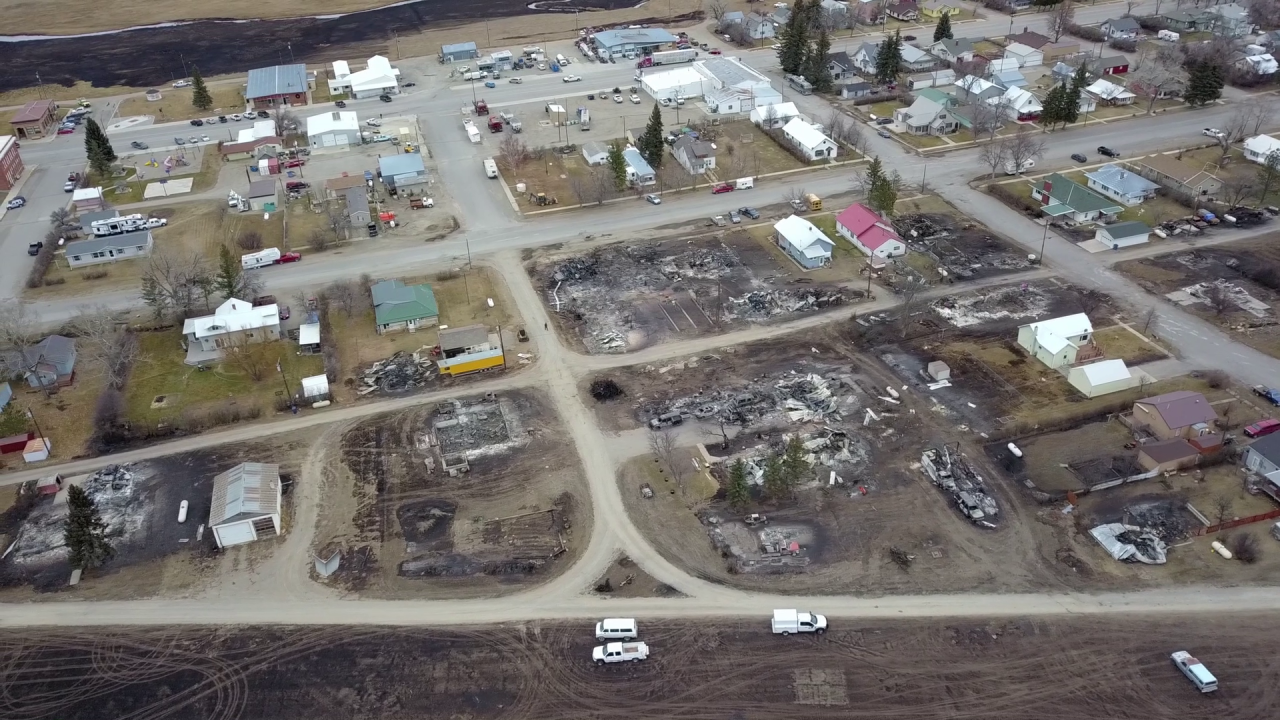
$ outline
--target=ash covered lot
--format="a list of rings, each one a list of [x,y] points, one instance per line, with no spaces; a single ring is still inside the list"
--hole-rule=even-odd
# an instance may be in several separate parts
[[[919,201],[907,201],[908,208],[922,211],[902,214],[894,219],[893,225],[908,247],[921,260],[914,262],[906,262],[899,257],[881,277],[882,282],[892,288],[904,277],[913,275],[930,283],[941,281],[952,282],[974,281],[1026,270],[1032,266],[1025,252],[996,235],[991,230],[960,213],[950,206],[933,197],[927,197]],[[944,212],[930,212],[936,204]]]
[[[205,563],[219,553],[207,525],[202,539],[197,540],[198,526],[208,523],[214,476],[242,462],[279,462],[283,482],[290,482],[299,470],[300,452],[309,442],[299,435],[286,435],[269,444],[245,443],[108,467],[86,476],[66,478],[64,485],[79,484],[96,500],[116,555],[102,567],[85,573],[78,587],[68,588],[70,568],[62,535],[66,516],[65,489],[57,495],[18,494],[16,503],[0,517],[0,537],[9,553],[0,564],[0,584],[7,594],[62,591],[87,599],[136,598],[181,591],[199,584],[215,567]],[[186,522],[178,523],[179,504],[185,499],[189,504]],[[238,557],[248,545],[222,553],[224,559]],[[272,546],[275,541],[261,541],[257,546]],[[286,513],[291,500],[285,495]],[[21,492],[11,486],[4,492]]]
[[[862,292],[808,279],[794,264],[787,266],[763,244],[740,230],[688,239],[680,238],[641,244],[614,244],[577,255],[543,256],[525,266],[565,339],[589,353],[625,353],[680,338],[720,333],[747,325],[789,319],[799,314],[835,308],[862,298]]]
[[[347,429],[337,446],[326,451],[323,463],[328,467],[321,493],[324,499],[315,535],[316,555],[328,558],[336,549],[343,552],[342,566],[327,582],[374,597],[454,596],[502,589],[513,590],[550,578],[571,565],[589,535],[590,503],[574,452],[546,398],[534,392],[461,397],[432,406],[379,416]]]
[[[1063,571],[1043,563],[1038,545],[1026,534],[1020,506],[995,479],[978,447],[964,446],[958,456],[982,479],[982,491],[994,504],[983,525],[960,511],[958,489],[934,486],[922,466],[923,453],[951,442],[953,460],[958,436],[950,418],[933,412],[927,399],[911,391],[900,391],[901,382],[872,357],[849,352],[850,337],[828,328],[730,348],[657,366],[644,365],[599,373],[589,381],[614,381],[623,394],[594,404],[601,426],[641,439],[671,433],[678,449],[672,462],[649,440],[649,452],[624,465],[618,481],[629,513],[660,553],[694,575],[737,587],[784,592],[929,592],[992,589],[1025,590],[1063,581]],[[763,474],[772,458],[781,458],[792,436],[802,444],[805,465],[788,493],[772,493]],[[730,466],[741,459],[750,477],[750,501],[737,509],[727,499]],[[684,420],[680,425],[658,431],[646,429],[648,421],[678,412]],[[709,472],[692,473],[690,456],[705,465],[698,443],[703,444],[713,466]],[[764,513],[769,523],[747,523],[746,515]],[[650,498],[642,491],[646,485],[655,491]]]
[[[611,717],[640,710],[645,717],[770,718],[984,718],[990,720],[1134,718],[1264,718],[1274,713],[1275,646],[1280,637],[1267,616],[1090,618],[868,622],[834,620],[823,638],[780,638],[768,633],[768,617],[754,622],[640,623],[652,656],[636,666],[597,668],[587,659],[594,644],[589,622],[451,631],[328,627],[154,630],[102,628],[73,632],[27,630],[0,634],[0,653],[9,687],[0,704],[0,714],[15,720],[96,720],[107,717],[334,720],[352,718],[403,720],[433,717],[554,719]],[[1221,689],[1203,696],[1170,664],[1170,652],[1189,649],[1220,679]]]

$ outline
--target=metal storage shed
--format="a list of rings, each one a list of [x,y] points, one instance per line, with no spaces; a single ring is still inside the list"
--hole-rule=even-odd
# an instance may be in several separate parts
[[[225,548],[281,534],[281,489],[278,465],[259,463],[243,463],[214,477],[209,523],[219,548]]]

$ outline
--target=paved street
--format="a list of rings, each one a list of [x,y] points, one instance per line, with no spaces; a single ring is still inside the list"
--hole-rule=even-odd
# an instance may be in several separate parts
[[[463,231],[430,246],[406,242],[360,243],[356,252],[314,256],[294,266],[267,270],[268,289],[281,295],[360,274],[399,275],[458,265],[469,253],[502,275],[538,349],[538,362],[524,371],[468,385],[476,393],[534,386],[548,392],[579,456],[592,498],[592,528],[588,546],[576,564],[555,580],[508,599],[400,602],[339,599],[306,576],[321,469],[304,466],[299,484],[297,523],[273,562],[243,571],[247,589],[236,604],[212,593],[183,599],[93,603],[74,613],[50,613],[44,604],[8,605],[0,614],[0,625],[278,623],[451,625],[625,614],[652,617],[759,615],[780,604],[813,606],[834,617],[917,617],[1086,613],[1275,611],[1280,608],[1280,595],[1269,589],[1186,588],[1093,595],[1065,594],[781,598],[724,587],[692,577],[669,562],[646,541],[626,513],[614,473],[638,448],[633,438],[617,439],[599,430],[579,388],[584,377],[596,369],[674,358],[840,320],[850,313],[893,307],[893,298],[784,324],[662,345],[627,356],[582,356],[564,347],[554,333],[543,329],[547,311],[522,267],[518,249],[555,243],[590,244],[589,235],[625,240],[656,226],[690,222],[748,202],[760,206],[778,203],[793,184],[824,196],[851,190],[850,169],[824,169],[781,182],[765,181],[747,195],[723,199],[704,193],[671,196],[659,207],[631,200],[606,207],[517,218],[499,189],[480,172],[479,158],[496,152],[491,139],[478,147],[464,141],[458,111],[472,97],[469,85],[414,91],[395,100],[397,112],[417,113],[443,184],[460,204]],[[1048,234],[1045,267],[1007,281],[1057,274],[1077,284],[1103,290],[1133,308],[1158,307],[1157,330],[1189,367],[1221,367],[1247,383],[1273,383],[1280,374],[1280,362],[1237,343],[1207,323],[1158,301],[1109,268],[1118,255],[1084,253],[1053,232]],[[927,185],[963,211],[1034,252],[1039,253],[1043,228],[968,184],[983,172],[974,149],[923,159],[895,143],[872,136],[869,148],[913,184],[927,176]],[[107,457],[1,476],[0,486],[56,471],[69,475],[89,471],[106,463],[139,460],[277,433],[314,428],[319,444],[337,429],[370,415],[435,402],[457,390],[360,404],[262,425],[247,425]],[[1045,166],[1053,166],[1071,152],[1107,143],[1128,156],[1188,142],[1231,112],[1229,105],[1161,117],[1159,134],[1144,119],[1049,134]],[[49,210],[65,202],[60,179],[82,163],[81,134],[23,146],[28,164],[39,164],[24,193],[33,204],[0,220],[0,253],[22,258],[29,233],[42,232]],[[681,599],[596,599],[583,593],[621,551],[656,579],[689,596]],[[553,76],[487,91],[493,106],[555,98],[562,86]],[[36,303],[33,308],[46,321],[64,320],[81,304],[100,301],[121,309],[135,307],[137,293],[127,292],[69,301]],[[193,128],[184,124],[139,127],[112,134],[117,143],[140,139],[158,149]],[[585,88],[630,83],[631,67],[575,64]],[[956,35],[1005,34],[1005,19],[957,25]],[[0,279],[14,297],[28,263],[6,263]],[[1118,5],[1079,8],[1077,22],[1091,22],[1120,13]],[[821,99],[790,97],[817,119],[827,110]],[[423,76],[441,70],[431,60],[405,64]],[[748,61],[772,71],[771,51],[756,51]],[[377,100],[349,103],[366,115],[376,111]],[[1043,19],[1017,23],[1042,29]],[[280,582],[261,582],[267,573]]]

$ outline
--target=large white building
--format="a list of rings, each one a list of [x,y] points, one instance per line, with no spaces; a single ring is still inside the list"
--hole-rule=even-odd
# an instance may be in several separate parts
[[[384,56],[376,55],[369,58],[366,69],[354,73],[350,72],[349,65],[346,61],[336,61],[332,64],[333,78],[328,81],[330,94],[348,93],[354,99],[368,98],[399,92],[399,80],[400,70],[391,66],[390,61]]]
[[[279,535],[282,531],[281,515],[282,493],[278,465],[259,463],[243,463],[214,477],[209,523],[219,548],[225,548]]]
[[[714,57],[710,59],[696,61],[692,65],[644,73],[641,77],[641,84],[645,91],[657,100],[672,100],[696,97],[702,97],[712,113],[733,114],[753,111],[758,106],[772,105],[782,101],[781,93],[773,88],[768,78],[735,58]]]
[[[353,111],[332,111],[317,115],[309,116],[306,121],[306,129],[309,145],[313,150],[329,148],[345,149],[360,144],[360,128],[357,113]]]

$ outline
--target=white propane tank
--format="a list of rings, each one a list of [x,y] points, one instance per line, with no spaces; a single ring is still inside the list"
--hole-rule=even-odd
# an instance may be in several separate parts
[[[522,193],[526,192],[526,188],[527,188],[526,184],[522,182],[518,182],[515,187],[518,193]]]
[[[180,501],[178,516],[178,523],[185,523],[188,514],[189,504],[187,500]]]
[[[1232,559],[1233,555],[1220,541],[1213,541],[1211,544],[1211,549],[1225,559]]]
[[[892,398],[897,399],[900,397],[898,391],[891,387],[885,388]]]
[[[1015,443],[1011,442],[1007,444],[1007,448],[1014,457],[1021,458],[1023,457],[1023,453]]]

